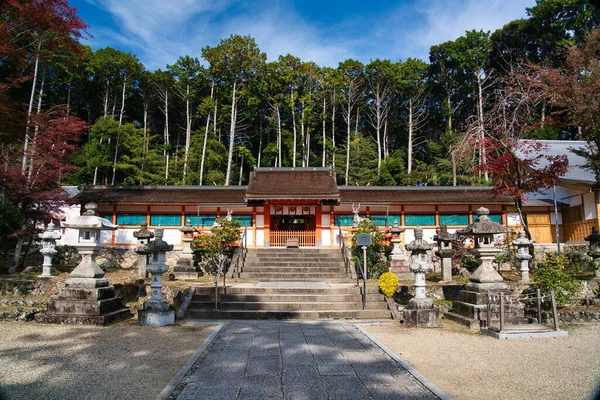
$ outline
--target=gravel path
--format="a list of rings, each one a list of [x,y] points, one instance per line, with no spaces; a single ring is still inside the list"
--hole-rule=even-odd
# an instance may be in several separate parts
[[[396,324],[368,325],[363,327],[395,352],[446,393],[456,399],[571,399],[592,399],[596,390],[600,390],[600,325],[570,327],[568,338],[546,339],[500,340],[474,333],[469,333],[450,322],[444,322],[444,329],[411,329]]]
[[[129,322],[107,327],[51,325],[3,322],[0,327],[0,396],[2,400],[33,399],[56,400],[109,399],[145,400],[154,398],[167,384],[210,333],[214,326],[196,326],[142,327]]]

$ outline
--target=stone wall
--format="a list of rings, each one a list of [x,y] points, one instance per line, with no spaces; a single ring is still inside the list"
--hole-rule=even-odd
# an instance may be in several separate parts
[[[566,324],[593,323],[600,323],[600,311],[558,311],[558,317],[559,325]],[[542,323],[549,325],[553,325],[553,316],[551,312],[542,311]]]

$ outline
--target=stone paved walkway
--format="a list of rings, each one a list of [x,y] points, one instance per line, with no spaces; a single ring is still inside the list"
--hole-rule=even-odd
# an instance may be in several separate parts
[[[439,398],[351,324],[340,322],[279,322],[261,321],[239,322],[235,321],[223,328],[204,354],[196,363],[174,392],[177,400],[209,400],[288,399],[292,400],[315,399],[339,399],[344,400],[361,399],[437,399]]]

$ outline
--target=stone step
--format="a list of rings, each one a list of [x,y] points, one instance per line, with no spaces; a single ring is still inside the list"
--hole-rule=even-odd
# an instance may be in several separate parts
[[[218,306],[220,310],[234,311],[263,310],[275,311],[304,310],[362,310],[362,302],[352,301],[354,302],[341,302],[337,301],[331,302],[231,302],[219,301]],[[189,310],[199,311],[200,310],[210,310],[214,309],[214,301],[206,302],[193,302],[190,305]],[[382,309],[387,310],[386,304],[372,303],[367,303],[366,306],[368,310],[378,310]]]
[[[323,255],[322,254],[316,255],[287,254],[278,255],[274,254],[272,255],[264,254],[247,254],[244,260],[257,260],[272,259],[276,260],[297,261],[309,260],[320,261],[326,261],[337,260],[341,258],[341,254],[337,254]]]
[[[341,254],[341,250],[333,248],[270,248],[248,248],[248,254]]]
[[[347,287],[332,288],[328,287],[320,288],[305,288],[283,287],[268,287],[250,286],[246,287],[234,286],[227,286],[227,295],[242,294],[286,295],[297,294],[317,294],[338,295],[348,294],[353,295],[358,293],[362,290],[362,286],[359,288],[353,286]],[[214,295],[214,287],[196,287],[194,292],[198,295],[207,294]],[[372,295],[382,296],[379,292],[378,286],[367,286],[367,295]],[[218,287],[218,293],[222,295],[224,294],[224,290],[222,286]],[[347,279],[343,282],[348,283]]]
[[[250,260],[246,259],[244,263],[245,266],[252,265],[270,264],[273,265],[287,265],[291,266],[296,265],[300,266],[305,265],[319,265],[326,264],[335,265],[344,265],[343,261],[336,259],[332,258],[327,260],[314,260],[310,258],[304,258],[301,260],[294,260],[282,258],[266,258],[262,259],[254,259]]]
[[[240,310],[230,311],[194,311],[190,310],[187,317],[201,319],[285,319],[308,320],[354,319],[391,319],[391,314],[389,310],[317,310],[312,311],[300,310],[277,311],[263,310],[252,310],[244,311]]]
[[[232,294],[220,295],[219,300],[221,302],[299,302],[303,303],[314,302],[331,302],[335,301],[344,302],[353,302],[362,301],[362,296],[355,291],[354,293],[350,294],[258,294],[254,293],[250,294]],[[199,302],[214,301],[214,293],[212,294],[196,294],[192,296],[192,302]]]
[[[316,272],[312,273],[280,272],[243,272],[239,275],[241,279],[268,280],[283,280],[287,281],[300,280],[310,280],[314,281],[316,280],[321,281],[333,279],[344,279],[346,278],[345,274],[340,272],[334,273],[328,273]]]
[[[250,266],[246,266],[243,268],[243,272],[268,272],[297,273],[304,273],[302,272],[311,273],[325,272],[332,273],[344,273],[345,271],[343,267],[337,266],[327,266],[323,265],[309,266],[297,266],[289,265],[291,266],[257,265]]]
[[[100,315],[66,314],[50,313],[48,312],[35,314],[35,320],[40,323],[63,324],[86,325],[95,325],[104,326],[133,317],[129,308],[123,308],[106,314]]]

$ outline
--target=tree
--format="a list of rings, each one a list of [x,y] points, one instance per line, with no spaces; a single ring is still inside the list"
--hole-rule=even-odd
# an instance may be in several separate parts
[[[21,247],[24,239],[31,239],[36,232],[38,223],[48,221],[67,200],[66,193],[62,190],[59,182],[75,168],[70,164],[70,160],[82,133],[86,128],[86,124],[78,118],[67,114],[65,107],[54,107],[47,111],[35,116],[33,121],[39,129],[36,141],[31,144],[31,152],[37,156],[31,158],[32,175],[28,177],[22,174],[20,162],[9,153],[3,151],[2,158],[4,169],[4,177],[2,191],[4,195],[4,201],[0,206],[5,209],[10,207],[18,209],[19,214],[23,217],[23,225],[15,234],[19,239],[16,246],[14,258],[9,266],[9,274],[16,272],[21,254]]]
[[[562,120],[569,124],[580,127],[581,138],[589,143],[589,152],[579,153],[587,159],[588,168],[595,173],[597,184],[600,188],[600,99],[598,95],[600,88],[600,27],[588,35],[580,45],[571,47],[568,52],[565,64],[562,68],[553,68],[538,64],[532,67],[535,74],[522,74],[518,77],[523,81],[536,87],[544,94],[555,107],[553,114],[558,120]]]
[[[202,57],[210,63],[210,75],[220,80],[222,84],[231,87],[231,103],[228,159],[226,172],[225,185],[229,185],[230,181],[234,146],[236,139],[236,130],[238,119],[239,100],[245,95],[245,86],[258,74],[266,60],[266,54],[261,52],[253,38],[249,36],[232,35],[228,38],[221,40],[218,46],[212,47],[208,46],[202,49]]]
[[[478,164],[476,171],[487,168],[493,177],[493,194],[510,196],[518,213],[527,236],[531,238],[526,215],[523,210],[523,203],[529,193],[539,192],[556,184],[559,178],[567,172],[568,162],[566,155],[552,156],[544,154],[544,145],[536,141],[524,140],[528,132],[539,119],[537,108],[542,96],[540,91],[523,81],[516,73],[505,77],[500,88],[495,92],[495,102],[484,116],[485,134],[483,147],[486,151],[487,165]],[[476,138],[471,138],[471,141],[463,142],[461,155],[469,154]],[[471,123],[478,125],[478,120]]]

